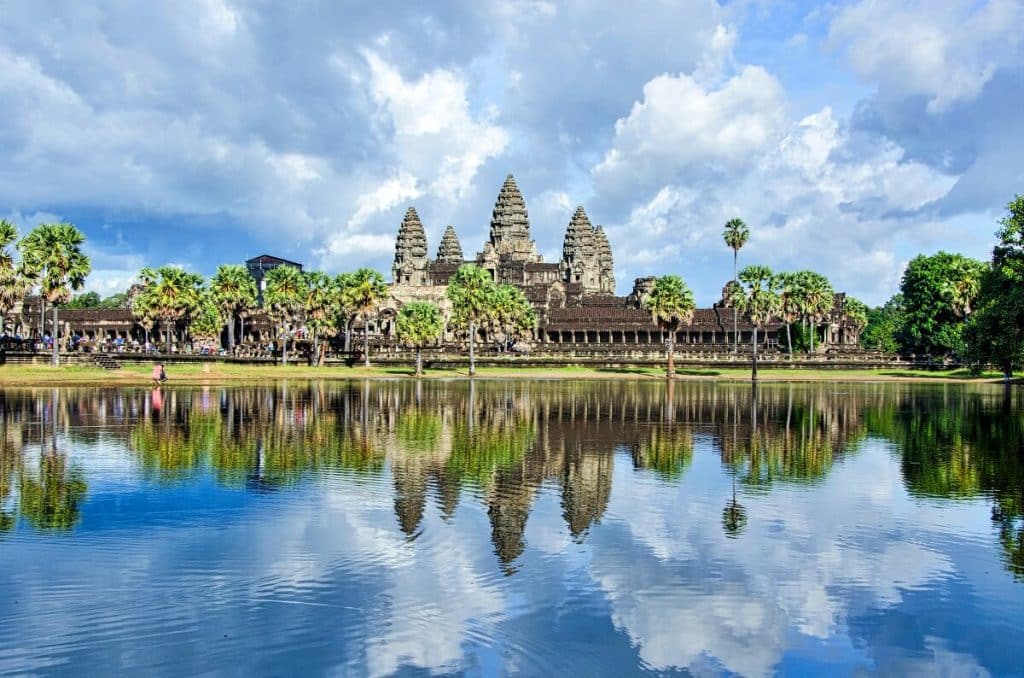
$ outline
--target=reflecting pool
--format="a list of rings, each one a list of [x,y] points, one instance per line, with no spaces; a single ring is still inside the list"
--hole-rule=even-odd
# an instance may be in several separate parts
[[[1024,398],[1020,389],[944,384],[831,384],[750,386],[693,382],[514,382],[478,381],[291,383],[245,388],[81,389],[0,389],[0,672],[293,675],[307,673],[358,675],[422,674],[627,675],[643,673],[764,674],[1021,675],[1024,643]]]

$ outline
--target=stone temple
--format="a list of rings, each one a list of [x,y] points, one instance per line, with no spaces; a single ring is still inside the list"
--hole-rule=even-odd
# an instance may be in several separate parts
[[[491,217],[488,239],[474,258],[467,258],[453,226],[447,226],[434,258],[430,258],[425,229],[414,207],[409,207],[398,231],[392,274],[392,295],[394,303],[382,313],[380,332],[386,336],[398,306],[413,300],[433,300],[447,313],[448,305],[444,292],[449,279],[463,263],[473,263],[489,271],[497,283],[518,286],[537,310],[538,322],[534,339],[539,344],[661,344],[667,337],[641,306],[654,281],[653,277],[636,278],[629,296],[616,296],[612,248],[603,227],[593,225],[582,205],[576,208],[565,229],[561,261],[545,263],[531,237],[531,226],[525,200],[512,175],[508,175],[498,194]],[[681,329],[676,339],[681,350],[690,343],[707,347],[733,345],[733,310],[722,300],[710,308],[697,309],[691,324]],[[860,331],[846,321],[842,308],[845,295],[837,293],[834,311],[819,327],[821,346],[856,346]],[[779,330],[785,328],[780,319],[759,331],[759,342],[768,347],[779,345]],[[754,327],[740,316],[738,324],[739,342],[748,346]]]

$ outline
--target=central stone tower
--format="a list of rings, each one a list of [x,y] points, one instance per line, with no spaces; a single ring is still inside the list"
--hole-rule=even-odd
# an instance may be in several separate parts
[[[529,222],[525,201],[515,182],[513,175],[509,174],[499,192],[492,215],[489,238],[479,259],[487,260],[495,257],[500,260],[535,262],[541,261],[534,242],[530,237]]]

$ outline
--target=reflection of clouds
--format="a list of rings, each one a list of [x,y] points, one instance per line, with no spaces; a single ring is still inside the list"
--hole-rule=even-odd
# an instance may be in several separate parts
[[[881,450],[865,451],[837,466],[821,485],[776,488],[766,494],[750,494],[740,499],[748,505],[750,520],[739,540],[726,539],[717,516],[730,493],[728,481],[719,475],[716,453],[696,454],[693,468],[679,485],[653,483],[618,466],[609,513],[619,537],[634,541],[638,547],[624,549],[620,543],[595,544],[590,571],[612,605],[614,623],[638,645],[641,657],[655,668],[698,668],[710,656],[728,670],[753,675],[768,674],[783,655],[786,632],[792,627],[807,636],[826,640],[843,630],[851,607],[900,605],[905,591],[929,586],[955,573],[951,560],[927,545],[942,540],[944,513],[909,501],[891,462]]]

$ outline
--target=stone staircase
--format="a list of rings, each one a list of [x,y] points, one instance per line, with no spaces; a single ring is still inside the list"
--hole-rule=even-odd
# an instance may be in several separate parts
[[[106,370],[117,370],[121,369],[120,363],[110,356],[103,354],[91,354],[91,363]]]

